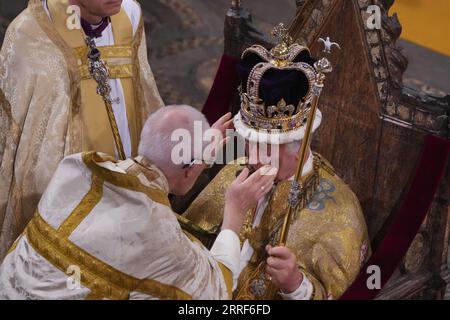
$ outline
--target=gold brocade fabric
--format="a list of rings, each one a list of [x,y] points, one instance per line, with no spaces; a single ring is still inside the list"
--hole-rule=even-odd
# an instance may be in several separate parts
[[[46,0],[49,10],[53,25],[58,34],[73,51],[76,57],[78,69],[81,76],[80,90],[81,94],[81,121],[82,125],[81,140],[83,150],[94,150],[110,154],[115,154],[114,137],[111,130],[105,105],[102,97],[96,93],[98,83],[89,75],[86,50],[83,57],[83,48],[87,49],[83,29],[67,28],[67,15],[66,11],[69,4],[69,0]],[[100,48],[100,53],[106,52],[108,56],[102,57],[111,71],[110,79],[119,78],[123,89],[132,149],[132,156],[137,156],[137,136],[141,128],[136,128],[136,115],[132,84],[131,50],[127,50],[126,46],[131,49],[131,43],[133,39],[133,32],[131,22],[123,8],[119,13],[111,17],[111,22],[115,44],[104,49]]]
[[[357,276],[370,251],[366,223],[358,200],[352,191],[334,172],[332,168],[320,155],[315,155],[320,159],[319,178],[319,185],[306,207],[299,211],[290,226],[287,246],[296,254],[299,268],[314,286],[314,299],[339,298]],[[241,241],[248,239],[254,250],[252,258],[240,275],[237,288],[234,292],[234,299],[279,299],[276,288],[272,290],[264,280],[265,258],[264,246],[270,241],[270,234],[276,230],[280,220],[288,210],[288,195],[290,188],[290,181],[285,181],[277,184],[262,218],[260,225],[244,237],[241,236]],[[198,226],[209,231],[217,231],[222,221],[225,192],[242,166],[237,164],[231,164],[226,166],[200,194],[183,216]]]
[[[121,78],[119,79],[132,78],[133,74],[132,58],[133,52],[133,47],[129,43],[126,45],[102,46],[98,47],[102,58],[107,64],[109,71],[110,79],[114,79]],[[74,49],[77,59],[77,64],[79,68],[79,71],[83,80],[92,79],[88,69],[88,50],[87,46],[82,46]]]
[[[37,203],[55,171],[58,164],[64,156],[83,151],[83,122],[81,100],[81,76],[76,53],[57,32],[47,15],[40,0],[31,0],[27,8],[9,25],[0,54],[0,262],[12,243],[23,230],[35,211]],[[131,50],[131,58],[128,50],[126,59],[130,59],[132,71],[126,70],[132,77],[124,90],[129,99],[134,97],[135,111],[135,131],[134,135],[138,138],[141,127],[150,113],[163,105],[156,86],[147,58],[146,40],[142,18],[140,24],[129,46]]]
[[[76,246],[72,243],[62,234],[46,223],[37,212],[35,216],[31,221],[25,230],[27,239],[34,249],[53,265],[65,273],[70,265],[76,265],[80,267],[82,272],[81,283],[91,290],[91,292],[86,299],[102,299],[104,298],[118,300],[128,299],[130,292],[135,291],[140,292],[154,296],[160,299],[191,299],[190,295],[175,287],[167,285],[151,279],[138,279],[117,270]]]

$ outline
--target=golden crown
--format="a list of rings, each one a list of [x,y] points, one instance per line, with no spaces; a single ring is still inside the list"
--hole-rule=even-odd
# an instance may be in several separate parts
[[[255,65],[250,72],[247,83],[242,83],[240,90],[241,100],[241,114],[242,122],[247,126],[256,130],[266,130],[276,132],[285,132],[298,129],[305,124],[308,114],[313,95],[311,91],[317,74],[313,66],[305,62],[295,62],[296,58],[305,51],[309,52],[308,48],[297,43],[293,43],[292,38],[288,35],[287,30],[282,23],[272,30],[272,35],[280,38],[278,43],[273,49],[269,50],[259,45],[255,45],[245,50],[242,55],[242,58],[249,54],[255,54],[263,60]],[[280,70],[294,70],[300,72],[306,77],[308,84],[308,92],[302,97],[297,105],[287,104],[283,98],[275,105],[267,105],[260,97],[259,93],[261,80],[268,71],[273,69]],[[242,89],[246,86],[246,92]]]

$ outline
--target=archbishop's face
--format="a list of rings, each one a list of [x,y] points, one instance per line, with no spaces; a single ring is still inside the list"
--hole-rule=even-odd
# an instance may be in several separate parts
[[[94,15],[103,17],[112,16],[118,14],[120,11],[123,0],[79,0],[81,6],[82,6],[89,12]]]

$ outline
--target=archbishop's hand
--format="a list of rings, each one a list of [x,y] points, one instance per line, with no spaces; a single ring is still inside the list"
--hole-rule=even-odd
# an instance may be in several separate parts
[[[211,148],[206,149],[205,153],[208,159],[206,159],[208,163],[214,162],[219,153],[225,145],[229,142],[230,138],[226,136],[227,130],[232,128],[233,124],[232,113],[229,112],[217,120],[211,127],[212,131],[211,132],[212,135],[211,140]]]
[[[256,206],[257,202],[270,191],[277,173],[277,169],[269,166],[264,166],[249,176],[249,172],[248,168],[245,168],[229,187],[226,192],[225,197],[224,220],[223,219],[222,229],[230,229],[239,234],[241,228],[248,210]]]
[[[232,113],[230,112],[224,115],[215,122],[211,127],[213,129],[219,130],[223,137],[224,136],[225,138],[226,134],[226,130],[228,129],[231,129],[233,124]]]

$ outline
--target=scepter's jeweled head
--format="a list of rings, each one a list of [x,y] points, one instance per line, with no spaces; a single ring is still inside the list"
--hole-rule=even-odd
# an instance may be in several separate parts
[[[234,122],[236,130],[246,140],[258,142],[266,142],[272,144],[283,144],[295,141],[302,140],[304,136],[306,123],[312,100],[312,87],[317,75],[314,65],[315,60],[311,58],[308,48],[292,42],[292,38],[288,36],[286,29],[281,24],[271,33],[280,39],[277,45],[270,50],[258,45],[254,45],[243,52],[238,68],[238,72],[241,79],[240,95],[241,99],[241,110],[235,117]],[[314,131],[321,123],[321,113],[317,110],[316,119],[313,126]]]

